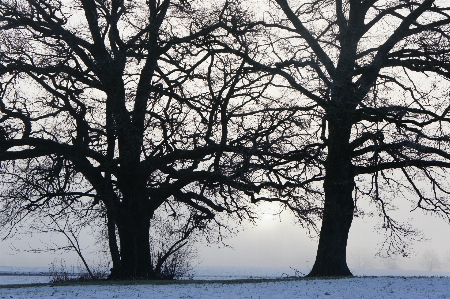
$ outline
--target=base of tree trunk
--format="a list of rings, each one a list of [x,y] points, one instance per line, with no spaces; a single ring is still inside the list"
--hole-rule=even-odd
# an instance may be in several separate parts
[[[352,277],[353,275],[349,269],[348,267],[336,267],[318,266],[314,266],[312,270],[310,272],[306,277]]]

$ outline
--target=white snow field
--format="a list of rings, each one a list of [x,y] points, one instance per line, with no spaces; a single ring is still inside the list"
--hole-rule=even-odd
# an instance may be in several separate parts
[[[17,287],[10,287],[6,286],[0,287],[0,299],[13,299],[53,298],[58,299],[81,298],[168,298],[226,298],[230,299],[239,298],[363,298],[386,298],[393,299],[402,298],[406,299],[415,298],[450,298],[450,277],[354,277],[356,278],[286,280],[259,282],[203,282],[187,281],[169,284],[118,284],[50,286],[52,285]]]

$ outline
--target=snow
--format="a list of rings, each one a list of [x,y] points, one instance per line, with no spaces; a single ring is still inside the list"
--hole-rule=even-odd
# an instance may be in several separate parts
[[[0,267],[0,299],[41,298],[69,299],[74,298],[216,298],[361,298],[450,298],[450,272],[434,272],[399,270],[393,271],[370,269],[352,271],[360,277],[337,279],[310,279],[288,280],[279,278],[295,275],[294,269],[287,267],[209,267],[201,266],[196,268],[193,281],[180,281],[168,284],[143,283],[84,285],[50,285],[11,287],[6,284],[48,283],[50,279],[47,268],[14,268]],[[298,269],[303,273],[308,273],[307,269]],[[268,281],[275,278],[277,281]],[[235,282],[239,278],[241,282]],[[362,275],[371,275],[366,277]]]
[[[400,298],[450,298],[450,277],[357,277],[353,278],[331,279],[316,279],[284,280],[260,282],[251,281],[242,283],[238,283],[234,281],[226,282],[204,282],[186,281],[169,284],[117,284],[53,286],[49,285],[14,288],[6,286],[0,288],[0,299],[7,298],[23,299],[46,298],[64,299],[75,298],[164,298],[168,299],[173,298],[279,298],[385,298],[393,299]]]
[[[0,273],[0,286],[3,285],[24,284],[31,284],[42,283],[40,284],[48,283],[52,280],[50,276],[38,275],[1,275]]]

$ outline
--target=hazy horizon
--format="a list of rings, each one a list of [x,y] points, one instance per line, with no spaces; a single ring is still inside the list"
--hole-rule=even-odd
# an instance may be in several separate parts
[[[266,213],[261,215],[261,220],[257,222],[257,226],[245,225],[244,229],[234,236],[223,240],[226,245],[220,244],[213,244],[197,243],[198,258],[193,260],[192,265],[209,266],[274,267],[311,268],[315,259],[318,237],[308,238],[306,230],[294,222],[292,214],[284,211],[280,217],[269,214],[270,208],[265,207]],[[75,266],[80,263],[75,252],[66,252],[62,251],[33,253],[33,249],[66,245],[66,241],[63,236],[39,234],[21,235],[0,242],[0,266],[8,266],[21,267],[29,266],[38,267],[49,267],[52,262],[63,260],[67,266]],[[450,225],[446,224],[444,220],[418,212],[409,213],[405,216],[409,217],[414,215],[413,226],[422,230],[427,241],[413,243],[413,254],[406,258],[396,256],[395,262],[397,270],[425,270],[421,262],[423,252],[430,250],[434,251],[440,260],[440,271],[450,271],[450,263],[447,259],[450,249]],[[350,232],[347,250],[347,260],[350,268],[386,269],[395,265],[388,265],[386,260],[375,256],[384,235],[376,232],[374,226],[377,219],[368,217],[354,219]],[[104,264],[108,256],[104,254],[102,260],[97,253],[101,248],[95,244],[95,238],[86,230],[80,241],[83,254],[87,259],[89,264],[93,267]]]

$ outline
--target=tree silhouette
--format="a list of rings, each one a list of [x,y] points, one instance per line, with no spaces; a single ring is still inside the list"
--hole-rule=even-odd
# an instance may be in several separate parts
[[[427,250],[421,255],[421,259],[420,261],[423,267],[428,271],[432,271],[436,269],[439,269],[441,265],[438,257],[435,251],[433,250]]]
[[[232,28],[245,17],[231,0],[213,6],[193,1],[123,1],[119,0],[43,1],[23,1],[1,1],[0,6],[1,49],[0,54],[0,150],[2,185],[2,224],[12,232],[16,224],[26,217],[47,213],[56,218],[75,210],[95,213],[106,220],[113,267],[112,278],[158,278],[171,254],[176,254],[195,229],[210,231],[212,224],[223,231],[224,225],[215,215],[222,212],[237,220],[255,217],[247,199],[267,188],[279,188],[280,183],[262,184],[267,173],[277,171],[279,151],[287,137],[297,133],[288,130],[295,110],[273,102],[263,95],[273,76],[253,70],[239,56],[233,56],[223,44],[233,45],[235,51],[244,49],[237,41],[252,25],[240,26],[241,33],[229,34],[223,27]],[[169,210],[168,216],[181,223],[179,239],[164,247],[169,251],[152,259],[149,242],[149,231],[157,209]]]
[[[263,2],[268,8],[259,20],[258,42],[249,46],[246,52],[234,52],[255,68],[274,75],[277,89],[284,93],[284,100],[298,106],[298,114],[312,126],[305,128],[301,122],[296,128],[305,137],[294,143],[298,151],[310,154],[308,159],[302,158],[295,160],[303,166],[298,171],[306,170],[302,180],[316,192],[314,197],[304,189],[289,198],[288,202],[308,201],[324,208],[317,257],[310,276],[351,275],[346,262],[346,250],[348,234],[354,216],[364,215],[364,199],[377,210],[382,220],[381,230],[386,232],[386,242],[382,250],[403,255],[408,255],[406,240],[417,233],[408,223],[403,224],[393,219],[390,212],[399,198],[405,198],[411,202],[413,210],[419,209],[448,218],[450,214],[449,190],[447,180],[450,165],[449,110],[448,82],[450,67],[449,18],[447,2],[428,0],[413,1],[343,0],[331,1],[325,0],[301,1],[269,0]],[[252,50],[257,48],[263,52],[258,55]]]

